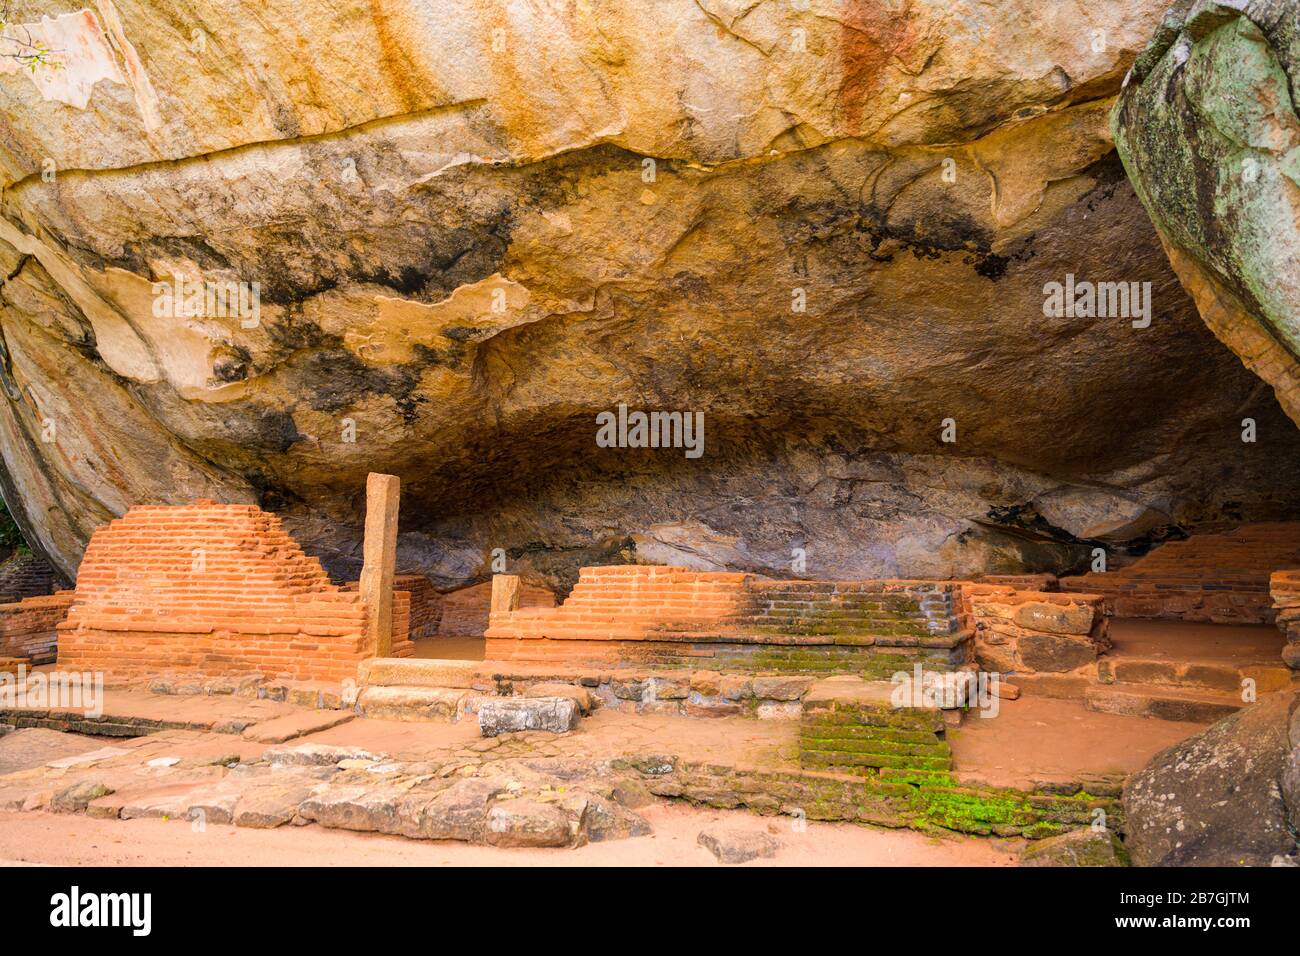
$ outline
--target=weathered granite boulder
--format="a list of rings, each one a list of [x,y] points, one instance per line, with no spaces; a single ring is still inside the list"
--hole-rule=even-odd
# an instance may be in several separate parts
[[[563,809],[555,804],[522,799],[499,801],[488,812],[486,824],[486,843],[500,847],[559,847],[571,845],[581,837],[577,823]]]
[[[1123,844],[1113,832],[1107,829],[1095,830],[1089,827],[1030,842],[1022,852],[1020,859],[1020,867],[1120,867],[1129,865],[1128,854]]]
[[[1294,97],[1300,77],[1300,4],[1293,0],[1178,0],[1132,69],[1112,116],[1116,144],[1136,190],[1152,217],[1176,270],[1209,328],[1272,388],[1292,419],[1300,423],[1300,126]]]
[[[478,717],[481,733],[486,737],[494,737],[503,733],[535,730],[563,733],[576,729],[579,719],[579,710],[576,702],[570,697],[498,698],[484,698],[478,705]]]
[[[51,812],[82,813],[91,801],[111,794],[115,791],[102,782],[95,780],[84,780],[56,792],[49,803]]]
[[[1157,755],[1146,767],[1128,779],[1124,788],[1125,843],[1136,865],[1183,865],[1208,866],[1270,865],[1275,856],[1294,857],[1297,852],[1295,824],[1297,806],[1297,725],[1295,719],[1300,697],[1294,690],[1261,696],[1258,702]]]
[[[737,825],[716,825],[701,831],[697,837],[697,842],[711,852],[721,864],[741,864],[755,859],[773,857],[781,846],[780,841],[764,831]]]
[[[255,501],[282,514],[295,536],[341,577],[357,576],[365,473],[383,470],[403,477],[400,562],[447,587],[486,579],[496,547],[522,572],[567,585],[579,566],[637,557],[789,575],[796,552],[811,577],[945,576],[1026,565],[1060,571],[1087,555],[1091,536],[1121,546],[1214,519],[1284,517],[1300,503],[1300,437],[1250,373],[1205,329],[1115,157],[1106,117],[1125,71],[1159,24],[1167,0],[1075,5],[1022,0],[985,4],[683,0],[515,4],[505,19],[499,0],[431,0],[417,4],[162,0],[11,0],[6,17],[69,52],[61,70],[30,73],[0,58],[6,134],[0,139],[0,445],[3,495],[28,538],[65,573],[74,572],[92,528],[136,502]],[[703,450],[597,447],[596,416],[621,405],[704,414]],[[1151,282],[1149,327],[1135,328],[1129,316],[1044,316],[1046,288],[1067,279]],[[241,282],[242,308],[174,291],[177,277],[200,290]],[[1242,446],[1237,422],[1256,418],[1259,443]]]
[[[625,791],[614,794],[614,798],[610,799],[595,795],[589,796],[583,820],[587,836],[591,843],[642,836],[652,833],[651,824],[624,804],[629,798],[635,803],[641,800],[641,805],[652,799],[648,792],[629,794]]]

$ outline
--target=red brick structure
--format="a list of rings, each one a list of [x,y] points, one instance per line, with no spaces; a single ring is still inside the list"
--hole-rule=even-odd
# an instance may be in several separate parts
[[[400,645],[436,635],[441,613],[441,597],[427,577],[423,575],[410,574],[394,576],[394,595],[393,656],[408,656],[414,648],[407,649],[405,653],[398,652]],[[345,591],[359,594],[359,581],[351,581],[342,586]]]
[[[1132,564],[1116,570],[1060,579],[1062,591],[1079,591],[1103,595],[1110,611],[1118,618],[1158,618],[1217,623],[1246,624],[1271,623],[1275,617],[1269,590],[1269,577],[1274,570],[1300,566],[1300,523],[1251,523],[1225,533],[1196,535],[1183,541],[1167,542]]]
[[[981,581],[964,584],[963,596],[975,625],[975,656],[982,669],[1003,674],[1046,673],[1068,672],[1094,663],[1111,645],[1108,635],[1108,619],[1101,595],[1020,590]]]
[[[56,655],[57,627],[65,619],[73,600],[73,591],[63,591],[56,594],[29,598],[22,601],[0,605],[0,658],[25,659],[29,666],[54,662]]]
[[[409,640],[415,641],[435,636],[438,632],[442,614],[442,595],[434,588],[432,583],[426,576],[417,574],[399,575],[395,577],[394,590],[407,591],[410,596],[410,621],[408,633]],[[394,627],[395,640],[400,631]]]
[[[209,676],[248,672],[301,680],[338,680],[355,676],[357,663],[372,654],[364,639],[367,609],[357,593],[349,593],[330,583],[317,558],[308,557],[283,529],[278,518],[251,505],[223,505],[201,500],[190,506],[138,506],[94,533],[80,568],[73,607],[58,629],[58,666],[124,676],[177,671]],[[398,597],[394,609],[395,655],[409,654],[409,596]]]
[[[492,584],[488,581],[441,595],[441,619],[437,631],[438,636],[471,637],[483,637],[488,627]],[[525,584],[521,589],[520,608],[555,608],[555,594],[544,588]]]
[[[1276,624],[1285,636],[1287,643],[1283,650],[1282,656],[1285,663],[1294,670],[1300,670],[1300,570],[1283,570],[1274,572],[1270,580],[1270,590],[1274,608],[1277,613]]]
[[[27,553],[14,556],[0,565],[0,604],[15,603],[29,597],[52,595],[60,586],[59,578],[54,569],[43,559],[33,554]]]
[[[970,633],[961,605],[959,582],[893,581],[824,582],[765,580],[745,573],[697,572],[682,567],[632,566],[583,568],[569,599],[556,608],[523,608],[493,616],[486,634],[488,660],[552,663],[638,664],[752,671],[815,673],[845,672],[885,676],[914,663],[947,670],[966,662]]]

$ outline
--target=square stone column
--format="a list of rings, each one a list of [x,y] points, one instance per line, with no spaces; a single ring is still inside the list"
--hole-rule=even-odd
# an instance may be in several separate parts
[[[390,657],[392,646],[393,588],[396,558],[396,542],[400,496],[400,479],[396,476],[370,472],[367,479],[365,524],[363,550],[363,567],[358,588],[367,609],[367,645],[377,657]]]
[[[490,616],[507,613],[518,609],[520,603],[521,587],[521,578],[517,575],[497,574],[493,576],[490,609]]]

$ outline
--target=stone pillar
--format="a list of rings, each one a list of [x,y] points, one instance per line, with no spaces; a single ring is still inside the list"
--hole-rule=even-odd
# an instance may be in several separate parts
[[[497,574],[493,576],[490,609],[490,616],[507,613],[518,609],[520,603],[521,587],[521,578],[517,575]]]
[[[395,476],[370,472],[367,479],[365,523],[363,553],[364,562],[358,589],[367,608],[367,645],[377,657],[390,656],[392,647],[393,585],[396,559],[396,541],[400,495],[400,479]]]

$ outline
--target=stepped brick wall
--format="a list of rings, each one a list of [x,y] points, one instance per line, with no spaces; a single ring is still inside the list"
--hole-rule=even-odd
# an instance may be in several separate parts
[[[1282,657],[1286,664],[1293,669],[1300,670],[1300,570],[1284,570],[1273,573],[1270,582],[1270,590],[1274,608],[1277,614],[1276,624],[1286,637],[1287,643],[1283,650]]]
[[[21,601],[25,598],[50,595],[59,589],[60,584],[58,576],[52,567],[43,559],[33,554],[19,554],[0,564],[0,605]]]
[[[0,605],[0,657],[24,658],[31,666],[53,662],[56,656],[57,627],[66,617],[73,600],[73,591],[63,591],[56,594],[28,598],[21,601]]]
[[[354,676],[358,662],[371,654],[365,640],[366,607],[358,594],[348,593],[330,583],[318,560],[303,553],[275,516],[250,505],[224,505],[201,501],[189,506],[139,506],[94,532],[80,568],[73,606],[59,629],[58,666],[123,675],[182,671],[211,677],[250,672],[301,680],[339,680]]]
[[[1275,617],[1269,590],[1269,578],[1274,570],[1300,566],[1300,522],[1252,523],[1224,533],[1196,535],[1185,540],[1165,543],[1130,565],[1117,570],[1061,579],[1062,591],[1080,591],[1102,595],[1114,616],[1125,618],[1160,618],[1231,624],[1271,623]]]
[[[1071,671],[1094,663],[1099,655],[1110,648],[1104,599],[1099,595],[1018,590],[981,581],[965,584],[963,593],[975,625],[975,657],[983,670],[1005,674]]]
[[[765,580],[744,573],[696,572],[682,567],[632,566],[584,568],[569,598],[557,608],[525,608],[494,616],[486,633],[488,660],[686,666],[727,671],[741,670],[810,673],[842,672],[884,676],[917,663],[946,670],[964,663],[969,631],[961,607],[960,585],[952,582],[892,581],[825,582]]]
[[[491,580],[441,595],[441,619],[437,631],[438,636],[483,637],[489,623],[491,592]],[[521,589],[520,608],[555,608],[555,595],[546,588],[525,584]]]

